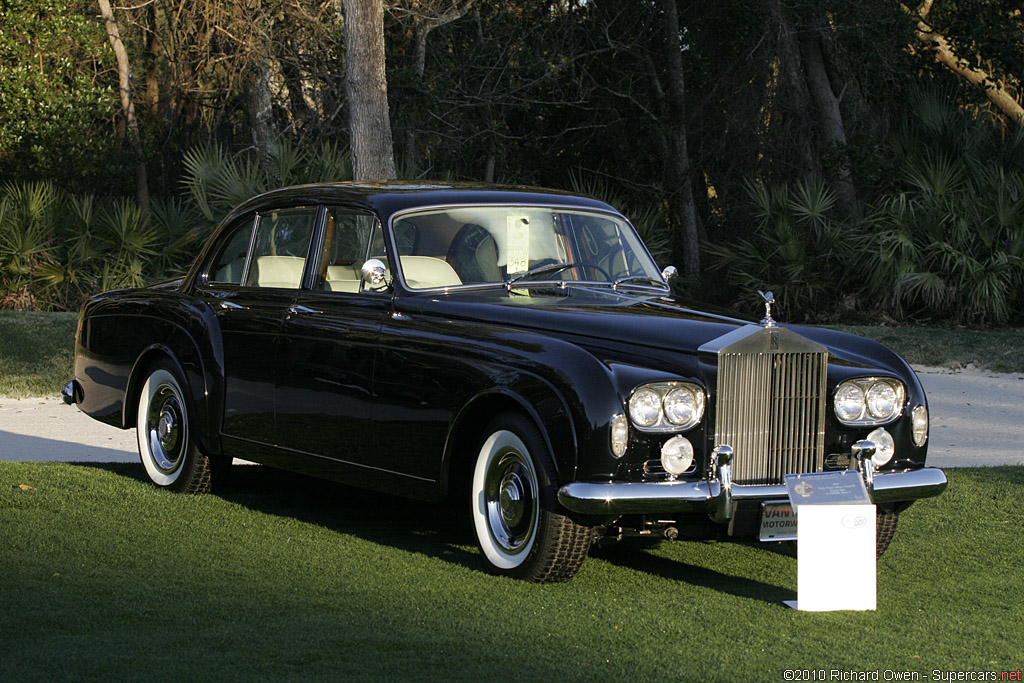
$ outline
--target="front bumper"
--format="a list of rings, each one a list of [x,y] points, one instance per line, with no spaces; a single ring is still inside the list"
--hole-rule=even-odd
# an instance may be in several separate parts
[[[627,514],[660,514],[705,512],[723,523],[730,514],[731,503],[745,501],[763,501],[789,499],[786,485],[736,485],[720,475],[718,480],[693,482],[670,481],[662,482],[572,482],[558,490],[558,500],[568,511],[583,515],[615,516]],[[872,484],[868,489],[873,503],[880,504],[910,501],[938,495],[947,487],[947,478],[942,470],[935,468],[923,468],[896,472],[874,473]]]

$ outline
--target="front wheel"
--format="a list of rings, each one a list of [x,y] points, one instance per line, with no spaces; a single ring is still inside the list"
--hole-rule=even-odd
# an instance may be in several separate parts
[[[895,532],[898,520],[898,513],[894,511],[884,511],[879,508],[876,515],[876,559],[880,558],[885,552],[889,546]]]
[[[471,503],[473,524],[478,544],[486,560],[495,572],[539,583],[569,580],[575,575],[586,556],[592,536],[591,529],[578,524],[564,514],[556,500],[557,482],[551,457],[540,432],[533,423],[518,414],[508,413],[498,417],[487,428],[478,453],[471,483]]]
[[[139,399],[136,426],[141,461],[150,480],[159,487],[185,493],[207,493],[211,488],[212,461],[196,446],[191,408],[174,369],[166,363],[154,366],[142,388]]]

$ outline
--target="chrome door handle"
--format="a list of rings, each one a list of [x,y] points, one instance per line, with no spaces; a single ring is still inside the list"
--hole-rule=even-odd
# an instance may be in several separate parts
[[[323,311],[316,309],[311,308],[301,304],[296,304],[298,305],[293,305],[288,309],[290,314],[319,314],[323,313]]]

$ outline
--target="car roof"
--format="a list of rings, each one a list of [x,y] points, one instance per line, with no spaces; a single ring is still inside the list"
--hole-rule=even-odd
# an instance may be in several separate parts
[[[619,213],[614,207],[595,199],[562,191],[526,187],[472,183],[388,181],[377,183],[357,183],[343,182],[310,184],[277,189],[252,197],[232,211],[229,219],[248,211],[303,204],[316,204],[336,202],[357,208],[374,211],[386,225],[393,214],[410,209],[425,207],[470,204],[544,205],[583,208]]]

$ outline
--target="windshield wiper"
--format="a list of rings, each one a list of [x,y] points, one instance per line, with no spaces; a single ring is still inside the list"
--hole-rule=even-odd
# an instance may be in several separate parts
[[[506,289],[510,290],[515,283],[522,279],[530,276],[548,272],[556,272],[573,267],[597,267],[590,264],[579,262],[560,262],[539,266],[522,273],[516,275],[506,280],[505,283]]]
[[[621,278],[612,283],[612,287],[614,291],[617,291],[617,287],[621,284],[629,282],[642,281],[657,286],[662,289],[668,290],[670,288],[663,281],[644,275],[634,275]]]

